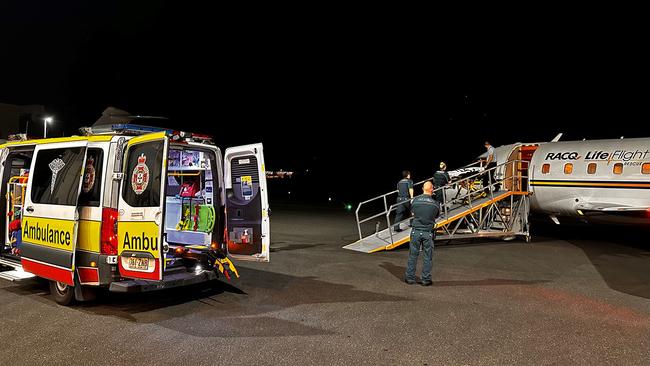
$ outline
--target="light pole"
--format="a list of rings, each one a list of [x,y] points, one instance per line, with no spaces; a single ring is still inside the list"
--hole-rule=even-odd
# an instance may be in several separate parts
[[[53,120],[53,118],[48,116],[44,118],[44,138],[46,138],[47,132],[47,124],[52,122]]]

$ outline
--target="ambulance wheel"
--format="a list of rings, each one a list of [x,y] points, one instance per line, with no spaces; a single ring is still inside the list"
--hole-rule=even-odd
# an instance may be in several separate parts
[[[50,292],[54,299],[58,304],[66,306],[71,304],[74,299],[74,287],[61,282],[55,281],[50,281]]]

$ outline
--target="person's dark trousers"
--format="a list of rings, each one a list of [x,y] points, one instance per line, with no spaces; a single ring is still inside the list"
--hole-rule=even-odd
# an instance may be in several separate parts
[[[411,233],[410,240],[409,255],[405,277],[406,281],[415,281],[415,276],[417,260],[418,259],[420,247],[422,247],[424,256],[423,261],[423,266],[421,278],[422,282],[430,282],[432,277],[431,275],[432,267],[432,257],[434,242],[434,237],[432,233],[433,232],[413,229]]]
[[[489,190],[488,185],[490,185],[490,181],[493,185],[496,181],[494,176],[495,172],[496,169],[493,169],[492,168],[496,167],[496,162],[492,162],[486,166],[485,170],[492,169],[490,171],[483,174],[482,177],[482,184],[484,188],[484,193],[489,194],[490,192],[490,188]],[[494,191],[498,191],[500,189],[500,185],[497,184],[492,187],[494,187]]]
[[[444,202],[443,203],[443,199],[444,189],[440,189],[435,191],[435,200],[442,206]]]
[[[396,211],[394,231],[400,231],[399,224],[399,222],[405,219],[410,216],[410,203],[403,203],[395,207]],[[397,199],[397,203],[399,203],[410,200],[407,198],[402,198],[398,197]],[[409,224],[409,226],[412,221],[412,218]]]

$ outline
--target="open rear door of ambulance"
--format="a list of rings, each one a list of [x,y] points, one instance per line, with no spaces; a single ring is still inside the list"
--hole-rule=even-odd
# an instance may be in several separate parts
[[[121,276],[129,278],[162,281],[164,263],[162,234],[163,208],[168,142],[165,132],[158,132],[132,138],[127,142],[124,157],[123,177],[118,207],[118,221],[117,225],[118,241],[118,265]]]
[[[30,169],[28,184],[24,200],[22,225],[21,262],[24,270],[41,277],[69,285],[74,286],[74,269],[78,219],[77,202],[80,191],[86,155],[87,141],[72,141],[66,142],[36,145]]]
[[[270,258],[270,225],[268,213],[268,201],[263,152],[263,144],[253,144],[225,149],[224,162],[224,182],[226,195],[225,204],[226,208],[228,252],[236,259],[268,262]]]

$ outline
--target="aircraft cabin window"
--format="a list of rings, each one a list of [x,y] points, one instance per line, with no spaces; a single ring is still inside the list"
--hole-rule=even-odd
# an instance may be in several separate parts
[[[623,164],[621,163],[615,163],[613,167],[613,173],[618,175],[622,174],[623,170]]]
[[[642,166],[642,174],[650,174],[650,163],[643,163]]]
[[[550,164],[546,163],[542,165],[542,174],[549,174],[550,172]]]
[[[590,174],[595,174],[597,170],[597,164],[595,163],[589,163],[587,167],[587,173]]]
[[[571,163],[566,163],[564,166],[564,174],[572,174],[573,170],[573,164]]]

